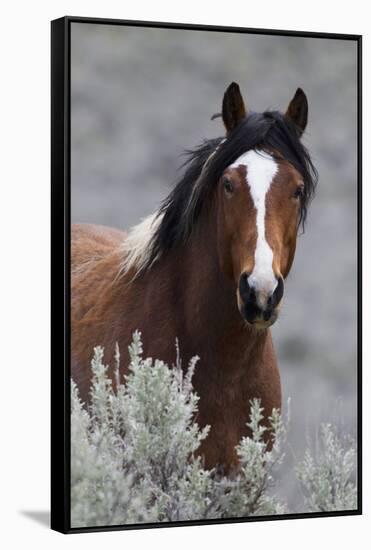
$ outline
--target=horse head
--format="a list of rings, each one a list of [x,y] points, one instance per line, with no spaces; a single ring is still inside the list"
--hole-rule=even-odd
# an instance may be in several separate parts
[[[240,155],[221,172],[217,185],[217,222],[219,262],[221,269],[235,284],[238,308],[244,320],[257,328],[266,328],[274,323],[277,318],[284,292],[284,280],[290,271],[295,253],[298,228],[305,215],[306,202],[311,191],[311,183],[306,165],[308,160],[305,149],[298,142],[307,124],[308,105],[306,95],[299,88],[284,114],[269,111],[261,114],[247,112],[239,87],[236,83],[232,83],[225,92],[223,100],[222,116],[226,131],[226,139],[220,147],[236,144],[237,149],[246,136],[254,145]]]

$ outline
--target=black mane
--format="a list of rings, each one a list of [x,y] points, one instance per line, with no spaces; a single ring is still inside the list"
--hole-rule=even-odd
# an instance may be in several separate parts
[[[307,150],[301,142],[295,125],[278,111],[267,111],[263,113],[251,113],[239,123],[237,127],[225,138],[206,140],[199,146],[186,152],[188,158],[182,166],[186,168],[182,177],[161,205],[158,214],[162,219],[152,238],[145,268],[149,266],[162,254],[178,245],[187,241],[203,207],[212,193],[223,171],[245,152],[253,149],[276,153],[278,159],[282,157],[291,163],[303,177],[304,191],[301,201],[299,224],[304,229],[308,205],[314,194],[318,177]]]

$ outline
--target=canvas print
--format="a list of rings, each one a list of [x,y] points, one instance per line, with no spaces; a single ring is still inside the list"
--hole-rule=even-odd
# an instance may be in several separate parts
[[[146,26],[72,20],[70,28],[70,276],[70,406],[70,524],[72,529],[280,517],[359,512],[358,429],[358,363],[357,209],[359,204],[358,157],[358,72],[357,41],[342,37],[294,35]]]

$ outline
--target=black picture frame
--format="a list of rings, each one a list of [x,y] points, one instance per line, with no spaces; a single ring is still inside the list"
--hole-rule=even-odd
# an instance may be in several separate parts
[[[362,514],[362,35],[325,33],[185,24],[66,16],[51,22],[51,528],[62,533],[71,533],[151,528],[290,519],[298,519]],[[357,408],[358,421],[357,428],[357,441],[358,445],[357,464],[358,506],[356,510],[335,512],[288,514],[273,516],[238,518],[219,520],[182,521],[170,523],[154,523],[97,527],[72,528],[70,522],[70,231],[71,111],[70,107],[71,83],[71,23],[174,29],[200,30],[209,32],[248,33],[252,34],[349,40],[357,43],[358,122],[357,143],[358,173],[357,191],[358,197],[357,218],[357,251],[358,255],[357,278],[358,319],[357,334],[358,353],[357,358],[357,389],[358,393]]]

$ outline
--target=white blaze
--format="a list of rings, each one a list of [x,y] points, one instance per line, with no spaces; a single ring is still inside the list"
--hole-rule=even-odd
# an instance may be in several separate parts
[[[257,296],[258,302],[261,307],[265,306],[265,300],[274,290],[277,284],[277,281],[273,271],[273,251],[266,240],[265,231],[266,197],[272,182],[278,170],[277,164],[273,158],[265,152],[250,150],[238,158],[231,166],[233,169],[243,164],[246,168],[246,182],[249,187],[251,196],[256,209],[257,239],[254,262],[254,269],[248,279],[248,284],[257,291]]]

